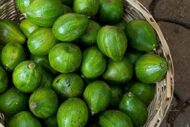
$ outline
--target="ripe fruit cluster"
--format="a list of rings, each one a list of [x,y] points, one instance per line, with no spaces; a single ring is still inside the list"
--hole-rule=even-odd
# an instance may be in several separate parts
[[[166,60],[162,57],[154,53],[158,45],[156,33],[149,23],[142,19],[138,19],[130,21],[126,21],[121,18],[124,16],[124,4],[122,0],[24,0],[16,0],[16,4],[20,12],[24,14],[25,19],[20,21],[19,25],[7,19],[0,20],[0,85],[0,112],[4,113],[6,118],[6,126],[11,127],[86,127],[140,127],[144,125],[148,117],[147,107],[154,97],[155,91],[155,83],[163,79],[166,73],[168,68]]]

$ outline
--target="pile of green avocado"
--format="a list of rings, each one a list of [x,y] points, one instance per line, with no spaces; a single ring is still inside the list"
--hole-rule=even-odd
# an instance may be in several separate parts
[[[154,53],[158,46],[158,42],[156,33],[149,23],[141,19],[132,20],[127,22],[123,20],[124,14],[124,5],[123,0],[24,0],[16,0],[16,4],[19,10],[26,17],[18,24],[7,19],[0,19],[0,112],[5,113],[5,123],[6,127],[99,127],[142,127],[145,123],[148,117],[148,112],[147,108],[154,97],[156,83],[164,78],[168,68],[166,60],[162,57]]]

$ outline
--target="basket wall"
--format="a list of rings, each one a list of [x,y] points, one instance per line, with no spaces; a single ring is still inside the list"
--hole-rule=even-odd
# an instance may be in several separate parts
[[[174,73],[173,64],[169,48],[168,47],[167,43],[159,27],[156,22],[146,8],[140,3],[136,0],[125,0],[124,4],[125,6],[125,14],[124,18],[127,22],[133,19],[146,19],[153,27],[157,33],[160,46],[159,47],[156,51],[156,53],[162,55],[168,61],[169,69],[166,75],[165,79],[157,83],[156,88],[156,95],[154,99],[149,107],[149,117],[146,124],[145,123],[145,127],[159,127],[164,117],[167,112],[172,100],[174,88]],[[23,17],[18,11],[15,5],[15,0],[0,0],[0,19],[10,19],[15,21],[18,22],[23,19]],[[0,123],[2,123],[3,125],[4,118],[3,114],[0,114]],[[1,124],[0,127],[2,126]]]

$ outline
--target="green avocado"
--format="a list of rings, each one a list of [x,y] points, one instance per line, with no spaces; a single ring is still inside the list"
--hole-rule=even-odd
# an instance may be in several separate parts
[[[56,94],[52,89],[48,88],[40,88],[38,89],[32,93],[29,99],[29,106],[30,110],[36,117],[41,118],[47,118],[56,113],[58,106],[58,98]]]
[[[12,75],[13,79],[13,83],[16,88],[21,91],[25,93],[29,93],[34,91],[34,90],[40,86],[40,82],[42,77],[42,74],[40,66],[33,61],[24,61],[19,64],[18,64],[14,70]]]
[[[24,110],[27,108],[28,100],[28,95],[24,94],[25,93],[22,93],[16,89],[14,88],[9,88],[9,89],[0,95],[0,112],[2,112],[8,115],[14,115],[14,114]]]
[[[96,78],[103,74],[106,68],[106,59],[103,54],[99,51],[97,47],[89,47],[91,48],[87,48],[83,53],[83,58],[81,66],[81,71],[83,75],[87,78],[94,79],[92,78]]]
[[[113,24],[117,23],[121,21],[124,14],[124,5],[123,0],[100,0],[100,4],[99,15],[100,20],[105,23]]]
[[[56,38],[61,41],[65,41],[68,42],[73,41],[80,37],[83,33],[84,34],[88,26],[88,17],[84,15],[73,13],[69,13],[65,14],[59,17],[55,22],[53,26],[53,32]]]
[[[29,36],[27,43],[28,48],[31,54],[39,56],[43,56],[48,54],[50,50],[57,42],[57,41],[52,32],[51,28],[40,28],[38,29]]]
[[[16,0],[16,5],[18,8],[20,12],[25,14],[27,9],[31,4],[34,0]]]
[[[42,126],[39,120],[32,115],[33,114],[28,111],[23,111],[21,112],[20,112],[12,117],[8,124],[8,127],[42,127]]]
[[[101,126],[102,127],[133,127],[133,125],[132,121],[128,115],[118,110],[108,110],[104,112],[100,115],[99,119],[99,123]]]
[[[73,8],[74,12],[81,14],[83,14],[89,16],[95,16],[97,13],[99,9],[99,0],[74,0]]]
[[[49,55],[49,62],[51,67],[55,70],[61,73],[68,73],[76,71],[79,67],[81,63],[82,57],[82,53],[80,49],[77,45],[70,43],[58,43],[60,44],[57,44],[50,50]]]
[[[25,37],[17,25],[13,21],[5,19],[0,19],[0,40],[1,44],[5,44],[10,42],[24,44],[25,42],[26,37],[25,39]]]
[[[107,25],[107,26],[102,27],[98,33],[97,40],[97,44],[101,52],[105,55],[111,59],[115,61],[119,61],[122,60],[123,57],[127,48],[127,39],[125,34],[122,30],[115,26],[111,26]]]
[[[89,23],[85,33],[79,38],[81,43],[82,44],[86,46],[90,46],[96,43],[97,36],[100,29],[101,28],[99,24],[96,22],[92,20],[89,20]]]
[[[35,0],[27,7],[26,14],[27,19],[34,23],[35,24],[39,26],[47,27],[51,27],[56,19],[62,14],[63,14],[64,10],[64,9],[60,0]]]
[[[78,98],[70,98],[68,99],[62,103],[58,110],[57,115],[58,126],[61,127],[85,127],[85,126],[87,123],[89,115],[87,106],[84,101]]]
[[[9,42],[11,43],[8,43],[3,47],[1,55],[1,60],[3,65],[7,70],[12,71],[18,64],[26,59],[25,51],[23,46],[21,44],[17,43]]]
[[[148,111],[145,104],[142,102],[134,95],[130,92],[125,94],[124,95],[120,103],[119,108],[119,109],[127,114],[128,114],[128,115],[132,120],[135,127],[142,127],[145,123],[148,117]]]
[[[111,88],[103,81],[98,80],[96,81],[95,81],[87,85],[83,94],[84,100],[87,102],[88,106],[90,109],[92,115],[99,113],[99,112],[104,110],[108,107],[111,102]]]
[[[139,82],[135,82],[135,84],[134,82],[129,90],[131,92],[141,100],[142,102],[148,106],[153,99],[155,94],[155,86],[152,84],[146,84]]]
[[[123,60],[115,62],[116,61],[109,60],[107,67],[107,69],[103,75],[103,78],[106,80],[116,84],[120,84],[125,83],[131,80],[133,76],[133,66],[127,58],[123,58]]]
[[[76,97],[82,95],[84,87],[84,83],[81,77],[78,75],[74,73],[70,73],[68,74],[61,74],[56,77],[53,82],[53,89],[60,95],[65,98],[72,97]]]
[[[136,76],[141,82],[150,84],[151,83],[155,83],[163,79],[167,71],[168,67],[167,61],[165,59],[158,55],[154,54],[146,54],[142,56],[137,60],[135,67]]]
[[[126,33],[129,40],[129,44],[134,48],[137,50],[142,51],[150,51],[155,50],[158,45],[157,41],[157,37],[155,32],[151,25],[146,21],[142,20],[133,20],[128,23],[127,22],[126,29]]]
[[[21,21],[20,24],[20,28],[27,38],[28,37],[33,33],[33,32],[39,28],[40,27],[36,25],[29,20],[27,19],[25,19]]]

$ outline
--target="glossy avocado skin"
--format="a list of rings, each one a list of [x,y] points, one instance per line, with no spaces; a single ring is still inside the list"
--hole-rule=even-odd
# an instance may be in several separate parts
[[[56,92],[58,94],[62,97],[65,98],[74,97],[81,96],[83,92],[84,88],[84,83],[82,79],[78,74],[74,73],[69,73],[67,74],[61,74],[56,77],[53,82],[52,87]]]
[[[55,22],[53,26],[53,32],[55,36],[58,40],[63,41],[70,42],[75,40],[81,36],[83,34],[84,34],[88,26],[89,21],[87,16],[79,14],[73,13],[67,13],[67,14],[60,16]]]
[[[25,61],[24,61],[18,64],[14,70],[12,75],[13,77],[13,83],[16,88],[21,91],[25,93],[30,93],[37,89],[40,85],[41,77],[42,79],[42,74],[40,66],[33,61],[29,60]]]
[[[9,20],[5,19],[0,19],[0,40],[1,44],[5,44],[10,42],[24,44],[25,42],[25,37],[21,31],[20,30],[18,26],[13,22]]]
[[[95,16],[97,13],[99,9],[99,0],[74,0],[73,8],[74,12],[81,14],[83,14],[89,16]]]
[[[28,95],[25,94],[21,92],[14,88],[9,88],[9,89],[0,95],[0,111],[8,115],[14,115],[14,114],[26,109],[27,108],[28,100]]]
[[[133,127],[133,125],[132,121],[128,115],[118,110],[108,110],[104,112],[100,115],[99,119],[99,123],[101,126],[102,127]]]
[[[12,118],[8,123],[8,127],[42,127],[42,126],[39,120],[33,116],[31,112],[27,111],[24,111],[20,112],[13,116]]]
[[[57,115],[58,126],[61,127],[85,127],[85,126],[87,123],[88,119],[88,115],[89,115],[87,106],[84,101],[78,98],[70,98],[68,99],[62,103],[58,110]]]
[[[105,22],[103,23],[114,24],[119,23],[121,21],[124,14],[123,0],[100,0],[100,4],[99,15],[100,21]]]
[[[109,105],[111,101],[111,89],[107,84],[107,83],[103,81],[97,80],[98,81],[94,81],[89,84],[88,85],[85,89],[83,95],[84,99],[88,105],[88,106],[90,109],[92,115],[99,113],[101,111],[105,110]]]
[[[166,73],[168,68],[168,64],[167,64],[166,60],[158,55],[154,54],[146,54],[142,56],[137,60],[137,61],[135,65],[135,70],[137,78],[141,81],[141,82],[150,84],[151,83],[155,83],[161,80],[162,80]]]
[[[103,75],[103,78],[108,81],[116,84],[122,84],[127,82],[131,80],[133,75],[133,66],[127,58],[124,58],[120,61],[115,61],[109,60],[107,67],[107,69]]]
[[[102,27],[98,33],[97,39],[97,43],[98,47],[102,53],[114,61],[118,61],[122,60],[123,57],[127,48],[127,38],[124,32],[124,31],[119,28],[115,26],[105,25],[107,26]]]
[[[8,43],[3,47],[1,55],[1,59],[3,66],[7,69],[5,70],[12,71],[18,64],[26,59],[25,51],[23,46],[21,44],[17,43],[9,42],[11,43]]]
[[[30,110],[36,117],[41,118],[47,118],[56,113],[58,106],[58,98],[55,92],[50,88],[46,88],[48,87],[44,88],[40,88],[35,91],[30,95],[29,102],[29,106]]]
[[[60,44],[56,44],[50,51],[48,56],[50,65],[53,69],[61,73],[70,73],[76,71],[79,67],[81,63],[82,59],[82,53],[80,49],[76,44],[70,43],[58,43]]]
[[[131,92],[139,98],[142,102],[148,106],[153,99],[155,94],[155,89],[156,91],[154,84],[146,84],[139,82],[135,82],[133,83],[132,84],[132,85],[129,90]]]
[[[40,27],[36,25],[29,20],[27,19],[25,19],[21,21],[20,24],[20,28],[27,38],[28,37],[33,33],[33,32],[39,28]]]
[[[28,48],[31,54],[38,56],[43,56],[48,55],[48,54],[50,50],[57,42],[57,41],[52,32],[51,28],[40,28],[38,29],[29,36],[27,43]]]
[[[60,0],[34,0],[29,6],[26,11],[26,15],[27,19],[28,19],[35,24],[39,26],[46,27],[51,27],[56,19],[62,14],[63,14],[64,10],[64,9]]]
[[[158,45],[157,43],[157,39],[156,34],[154,30],[150,24],[146,21],[142,20],[133,20],[128,23],[127,22],[126,29],[126,33],[130,43],[129,44],[135,49],[141,51],[152,51],[156,49]]]
[[[101,75],[102,75],[106,68],[106,59],[103,54],[99,51],[97,47],[91,47],[87,49],[83,52],[83,58],[81,66],[81,71],[85,77],[91,79],[99,77]]]
[[[128,114],[128,115],[132,120],[133,121],[134,127],[140,127],[144,125],[148,117],[148,111],[146,105],[142,102],[134,95],[131,93],[125,93],[121,101],[120,102],[119,109],[127,114]]]
[[[16,0],[16,4],[18,8],[21,13],[26,13],[26,11],[27,9],[34,0]]]
[[[96,41],[98,33],[101,27],[98,23],[92,20],[89,20],[89,23],[85,33],[79,38],[81,43],[82,44],[86,46],[93,46],[91,45],[96,44]]]

